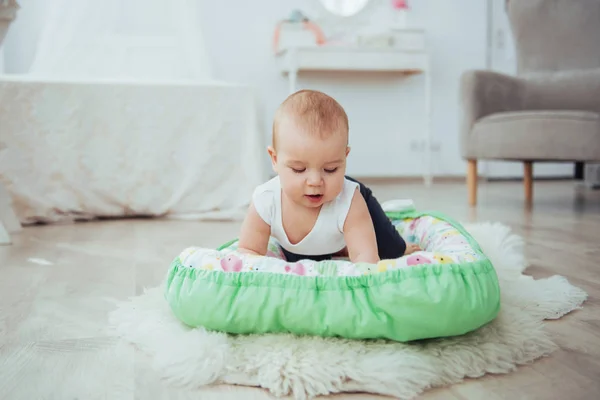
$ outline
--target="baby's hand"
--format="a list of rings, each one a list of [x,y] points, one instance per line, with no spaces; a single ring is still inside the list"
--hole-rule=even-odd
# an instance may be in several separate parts
[[[261,254],[253,250],[242,248],[238,247],[237,252],[238,250],[238,253],[247,255],[252,256],[263,256],[266,254]]]
[[[422,250],[418,244],[411,243],[407,243],[407,246],[404,255],[409,255],[417,251],[421,251]]]

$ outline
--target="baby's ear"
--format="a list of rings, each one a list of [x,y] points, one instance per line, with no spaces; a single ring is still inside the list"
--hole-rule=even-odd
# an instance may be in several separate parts
[[[351,149],[351,147],[349,146],[347,146],[346,151],[346,156],[348,156]]]
[[[268,146],[267,149],[269,156],[270,156],[273,168],[275,170],[277,162],[277,156],[276,151],[272,146]]]

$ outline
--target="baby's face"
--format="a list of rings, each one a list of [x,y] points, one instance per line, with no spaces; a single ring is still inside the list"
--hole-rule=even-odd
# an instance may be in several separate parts
[[[317,135],[312,135],[295,131],[281,129],[278,136],[277,150],[269,149],[275,171],[279,176],[284,195],[297,204],[316,208],[336,198],[343,189],[346,160],[349,149],[347,145],[347,134],[333,134],[323,140]]]

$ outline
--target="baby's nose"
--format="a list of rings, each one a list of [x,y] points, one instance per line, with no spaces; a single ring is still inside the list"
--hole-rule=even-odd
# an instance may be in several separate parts
[[[307,179],[307,184],[311,186],[318,186],[321,184],[322,178],[321,180],[321,176],[319,173],[311,172],[313,173],[309,173]]]

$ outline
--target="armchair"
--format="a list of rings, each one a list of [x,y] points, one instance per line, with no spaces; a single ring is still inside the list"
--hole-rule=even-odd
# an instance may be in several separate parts
[[[469,204],[474,206],[477,201],[477,160],[499,160],[522,161],[524,165],[525,200],[531,205],[533,197],[533,162],[583,162],[600,161],[600,0],[512,0],[506,5],[517,50],[517,77],[490,71],[468,71],[461,77],[461,94],[463,110],[461,134],[461,156],[468,161],[467,179]]]

